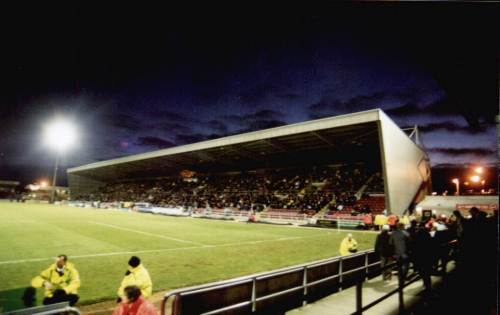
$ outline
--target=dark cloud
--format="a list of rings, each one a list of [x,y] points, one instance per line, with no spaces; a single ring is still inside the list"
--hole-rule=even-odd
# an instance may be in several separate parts
[[[267,109],[265,110],[261,110],[251,114],[241,115],[225,115],[221,117],[224,120],[229,123],[241,125],[249,125],[257,123],[258,121],[269,120],[276,120],[284,116],[284,114],[278,111],[274,110]]]
[[[387,108],[386,103],[392,102],[396,102],[404,105],[384,110],[390,115],[403,117],[409,115],[414,115],[422,111],[417,105],[422,96],[423,92],[415,88],[402,89],[391,91],[378,91],[371,94],[355,96],[346,100],[335,97],[336,90],[330,89],[326,89],[320,101],[309,106],[310,113],[309,117],[313,119],[321,118],[335,115],[367,110],[377,108]],[[432,110],[439,112],[444,112],[442,108],[450,105],[445,102],[434,104]]]
[[[393,108],[385,110],[385,111],[389,116],[402,117],[406,117],[422,113],[422,109],[418,107],[418,105],[410,102],[398,107]]]
[[[185,114],[167,110],[158,110],[150,113],[151,116],[162,120],[162,121],[173,122],[185,123],[190,122],[194,122],[198,120],[186,115]]]
[[[152,125],[150,126],[153,128],[157,128],[162,130],[162,131],[174,133],[188,133],[192,132],[192,129],[185,124],[182,124],[174,122],[160,122],[160,123]]]
[[[207,139],[207,136],[203,134],[177,134],[175,137],[176,144],[179,145],[193,143],[199,142]]]
[[[478,157],[482,157],[487,156],[496,155],[497,151],[496,151],[492,149],[479,147],[473,148],[456,148],[440,147],[436,147],[434,148],[427,148],[428,153],[429,152],[443,154],[452,156],[461,155],[473,155]]]
[[[251,123],[247,128],[239,130],[238,131],[237,133],[241,133],[255,131],[272,128],[285,125],[287,124],[286,122],[279,120],[259,120]]]
[[[398,107],[387,109],[386,113],[397,118],[402,118],[415,115],[446,116],[461,116],[466,120],[473,130],[481,131],[481,121],[485,121],[488,123],[494,123],[494,115],[482,113],[471,115],[470,110],[465,110],[463,106],[459,106],[460,104],[447,97],[442,97],[427,105],[423,106],[419,106],[412,102],[406,103]]]
[[[275,96],[277,97],[284,100],[291,101],[296,100],[301,98],[301,96],[300,94],[292,93],[286,93],[282,94],[279,94]]]
[[[167,148],[175,146],[175,144],[167,140],[156,137],[151,136],[148,136],[144,137],[140,137],[136,140],[138,140],[136,144],[140,146],[147,146],[159,148]]]
[[[458,132],[470,134],[477,134],[482,133],[486,131],[487,127],[492,125],[483,125],[476,128],[468,126],[463,126],[459,125],[454,122],[450,121],[444,121],[444,122],[425,124],[427,125],[419,125],[419,130],[425,132],[430,132],[440,130],[445,130],[451,132]],[[407,128],[406,126],[402,128]]]
[[[239,97],[242,102],[251,104],[260,102],[275,94],[279,92],[279,88],[277,86],[268,84],[259,84],[241,93],[240,93]]]
[[[107,114],[109,115],[105,115],[105,122],[109,125],[110,125],[129,131],[133,132],[141,130],[144,127],[140,120],[130,115],[124,114]]]
[[[226,124],[219,120],[211,120],[206,123],[207,127],[208,127],[217,132],[224,134],[228,132],[228,128]]]

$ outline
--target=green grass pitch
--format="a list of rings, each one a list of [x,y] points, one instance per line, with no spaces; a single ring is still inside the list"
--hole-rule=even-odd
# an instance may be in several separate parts
[[[275,269],[339,255],[339,245],[346,232],[331,230],[257,224],[250,224],[225,221],[175,217],[97,209],[87,209],[39,204],[24,204],[0,202],[0,312],[22,307],[20,299],[23,291],[33,277],[53,262],[53,257],[59,254],[66,254],[80,272],[82,285],[79,291],[81,305],[115,298],[117,289],[127,268],[127,261],[131,255],[139,256],[152,277],[154,292],[231,278]],[[376,234],[359,232],[354,234],[361,250],[372,248]],[[43,299],[43,290],[38,290],[37,303]]]

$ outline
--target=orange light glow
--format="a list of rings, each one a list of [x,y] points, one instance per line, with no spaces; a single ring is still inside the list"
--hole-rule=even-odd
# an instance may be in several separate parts
[[[478,183],[476,182],[480,182],[481,178],[477,175],[473,175],[475,176],[471,176],[470,180],[473,182]]]

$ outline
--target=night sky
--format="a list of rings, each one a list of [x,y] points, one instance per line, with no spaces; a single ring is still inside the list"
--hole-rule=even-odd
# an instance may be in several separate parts
[[[170,8],[101,7],[23,8],[3,13],[0,57],[2,87],[0,91],[0,178],[28,182],[50,177],[55,155],[41,142],[42,125],[57,115],[69,118],[76,123],[81,135],[77,145],[62,158],[63,170],[67,167],[245,132],[324,117],[381,107],[400,127],[418,125],[433,166],[454,165],[467,163],[498,164],[495,117],[498,113],[498,74],[499,4],[430,4],[344,3],[329,6],[280,8],[258,7],[193,7],[182,10]]]

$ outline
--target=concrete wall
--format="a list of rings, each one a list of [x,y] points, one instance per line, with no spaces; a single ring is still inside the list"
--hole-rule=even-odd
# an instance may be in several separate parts
[[[418,198],[424,197],[420,192],[426,189],[430,179],[430,166],[426,153],[418,146],[383,112],[379,111],[380,118],[379,137],[380,135],[382,167],[384,174],[384,180],[386,199],[386,206],[388,210],[398,215],[402,215],[413,201],[418,202]]]

